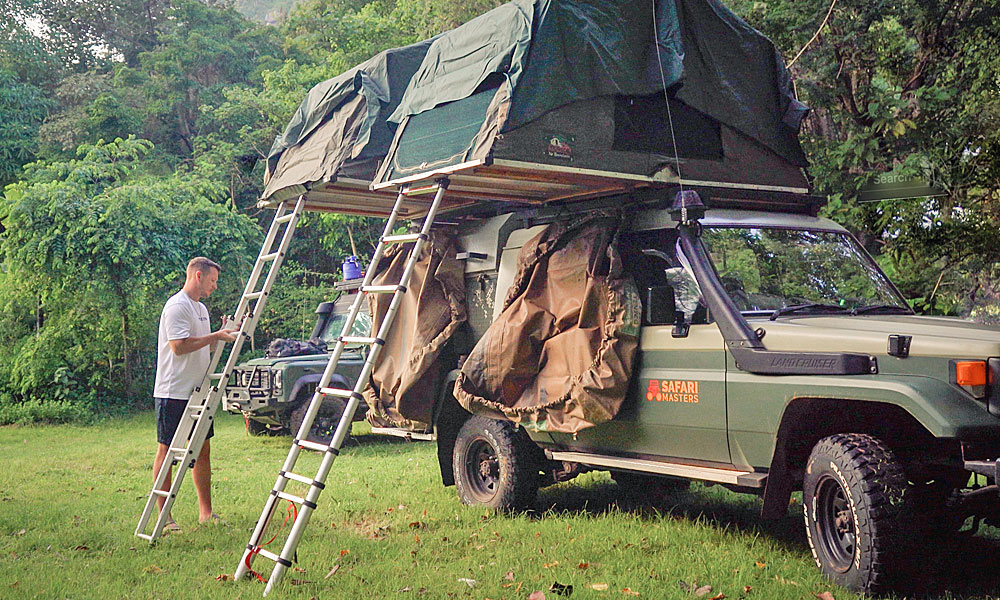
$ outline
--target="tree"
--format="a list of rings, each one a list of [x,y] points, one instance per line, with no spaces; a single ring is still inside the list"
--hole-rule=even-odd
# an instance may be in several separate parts
[[[1000,4],[995,0],[905,0],[901,2],[839,3],[823,0],[755,2],[736,0],[732,6],[776,42],[789,61],[799,94],[814,110],[804,123],[804,140],[817,192],[830,196],[826,213],[856,231],[864,243],[901,282],[905,294],[922,310],[968,313],[985,292],[998,302],[995,270],[973,268],[973,264],[996,263],[1000,245],[997,178],[988,178],[1000,169],[1000,90],[998,84],[1000,63],[992,46],[1000,31]],[[944,197],[859,204],[858,193],[876,174],[887,172],[933,180],[947,192]]]
[[[41,90],[8,71],[0,70],[0,187],[14,180],[20,172],[21,166],[33,160],[37,152],[37,135],[39,127],[52,105]]]
[[[25,336],[24,314],[0,351],[10,368],[0,374],[0,384],[23,397],[45,397],[47,378],[61,367],[93,397],[100,394],[129,398],[134,395],[136,382],[148,381],[153,363],[148,357],[155,354],[155,315],[183,271],[187,259],[198,254],[210,255],[227,268],[215,306],[234,304],[260,235],[254,223],[217,202],[222,191],[217,185],[180,172],[166,177],[143,174],[142,159],[153,147],[148,141],[131,138],[81,147],[75,160],[27,165],[25,180],[8,187],[1,211],[7,229],[0,243],[0,256],[21,293],[38,298],[43,316],[36,319],[34,336]],[[66,351],[66,345],[77,349],[59,354],[38,345],[43,342]]]

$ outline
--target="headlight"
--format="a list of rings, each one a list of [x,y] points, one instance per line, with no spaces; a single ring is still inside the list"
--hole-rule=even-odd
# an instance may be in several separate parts
[[[280,392],[282,388],[282,375],[283,371],[279,370],[275,370],[272,372],[273,376],[273,387],[276,392]]]

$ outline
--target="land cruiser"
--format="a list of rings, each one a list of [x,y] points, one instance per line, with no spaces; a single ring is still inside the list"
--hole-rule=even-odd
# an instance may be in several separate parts
[[[531,507],[537,488],[595,469],[610,471],[625,493],[655,497],[693,478],[763,496],[763,517],[785,516],[792,490],[802,490],[807,537],[818,565],[831,579],[854,589],[874,591],[904,570],[901,563],[920,536],[957,530],[969,516],[997,516],[996,456],[1000,451],[1000,330],[953,318],[917,316],[876,263],[849,232],[832,221],[807,215],[737,210],[710,210],[699,220],[700,207],[691,206],[691,216],[665,210],[642,211],[625,218],[618,246],[626,271],[636,283],[643,303],[639,348],[625,402],[613,419],[569,434],[469,413],[456,404],[450,384],[442,392],[435,411],[441,472],[445,485],[456,484],[461,502],[506,510]],[[546,228],[545,219],[534,213],[493,217],[459,238],[461,247],[485,258],[466,264],[466,282],[488,281],[497,294],[487,307],[470,306],[470,311],[499,315],[521,246]]]

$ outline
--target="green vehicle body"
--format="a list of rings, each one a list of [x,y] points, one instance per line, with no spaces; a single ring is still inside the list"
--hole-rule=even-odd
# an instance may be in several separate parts
[[[644,321],[627,399],[614,419],[572,434],[507,426],[511,439],[493,444],[494,433],[471,437],[466,422],[493,427],[463,410],[445,389],[441,392],[435,425],[443,484],[457,486],[463,503],[495,505],[489,490],[509,485],[535,489],[593,469],[664,480],[698,479],[763,496],[762,517],[786,517],[792,491],[802,490],[813,453],[858,442],[889,448],[912,487],[936,486],[932,509],[960,514],[959,524],[969,515],[995,520],[1000,513],[996,481],[1000,441],[1000,328],[951,318],[914,315],[871,257],[860,249],[854,258],[890,298],[899,298],[898,307],[827,307],[776,314],[772,309],[735,311],[756,339],[728,340],[720,311],[701,322],[651,324],[648,319],[655,296],[643,297]],[[460,239],[461,250],[485,258],[466,267],[471,327],[479,332],[495,315],[512,276],[518,248],[547,222],[541,210],[524,215],[506,215],[474,224]],[[700,225],[706,231],[788,231],[808,237],[854,240],[842,226],[810,215],[738,210],[709,210]],[[625,238],[672,230],[679,226],[666,209],[626,216]],[[532,483],[506,482],[503,443],[515,448],[522,439],[520,465],[529,457]],[[819,556],[816,562],[838,583],[870,593],[880,591],[885,580],[864,574],[841,577]],[[795,364],[803,373],[769,373],[732,348],[758,342],[772,368]],[[468,444],[478,453],[492,444],[500,465],[492,481],[469,482],[490,469],[488,462],[469,466]],[[956,362],[972,362],[985,367],[989,383],[975,388],[956,381]],[[841,374],[822,366],[838,355],[849,355],[864,368]],[[713,256],[711,268],[702,271],[701,289],[709,289],[713,278],[722,286],[725,270]],[[492,306],[482,306],[480,296],[495,294]],[[514,490],[508,498],[534,497]],[[736,292],[729,292],[728,302],[736,305]],[[496,506],[509,507],[505,498]]]
[[[243,414],[247,421],[247,429],[252,433],[294,433],[293,414],[309,402],[330,359],[330,351],[279,357],[265,357],[249,360],[237,366],[225,391],[223,407],[226,411]],[[322,302],[316,309],[317,320],[310,339],[325,342],[331,352],[356,295],[352,293],[360,286],[360,280],[336,284],[342,294],[335,302]],[[343,354],[332,380],[333,384],[351,387],[362,369],[363,358],[358,347],[348,347]],[[360,335],[367,335],[371,319],[365,319],[368,313],[362,313],[356,326],[365,330]],[[363,410],[355,415],[355,420],[364,420]],[[337,402],[335,398],[324,402]]]

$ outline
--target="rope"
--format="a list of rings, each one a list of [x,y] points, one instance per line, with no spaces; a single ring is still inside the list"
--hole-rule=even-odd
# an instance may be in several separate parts
[[[817,39],[821,32],[828,22],[831,16],[837,1],[838,0],[832,0],[831,5],[823,21],[813,36],[800,50],[796,55],[788,64],[786,68],[791,68],[793,64],[797,61],[807,48]]]
[[[652,12],[652,20],[656,49],[656,53],[667,111],[671,137],[671,142],[673,147],[678,180],[681,192],[684,191],[678,150],[676,140],[674,127],[667,88],[665,81],[665,77],[660,50],[660,41],[658,37],[658,32],[656,14],[656,0],[651,0]]]

